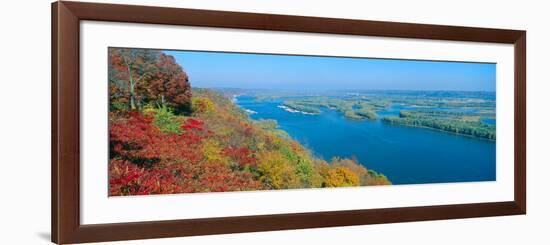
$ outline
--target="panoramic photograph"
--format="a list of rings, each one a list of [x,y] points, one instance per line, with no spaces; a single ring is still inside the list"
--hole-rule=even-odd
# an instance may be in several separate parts
[[[109,129],[108,196],[116,196],[321,188],[496,181],[496,64],[491,63],[317,56],[123,48],[110,47],[108,51]]]

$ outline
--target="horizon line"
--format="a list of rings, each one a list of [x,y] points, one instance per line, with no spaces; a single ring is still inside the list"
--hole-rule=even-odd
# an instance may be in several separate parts
[[[313,92],[334,91],[350,92],[357,91],[384,91],[405,92],[409,91],[412,92],[489,92],[496,93],[496,90],[448,90],[436,89],[432,90],[428,89],[420,90],[422,89],[291,89],[269,88],[253,88],[231,87],[205,87],[191,86],[191,88],[208,89],[229,89],[252,90],[260,90],[283,91],[300,91],[308,92],[308,90]]]

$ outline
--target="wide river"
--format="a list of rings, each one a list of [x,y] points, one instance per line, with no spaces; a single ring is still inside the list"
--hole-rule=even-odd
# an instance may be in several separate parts
[[[277,107],[282,101],[257,102],[253,96],[238,96],[236,102],[240,107],[256,112],[249,116],[254,119],[273,119],[277,121],[280,128],[311,150],[316,156],[329,160],[333,157],[357,158],[361,164],[368,168],[384,174],[395,184],[410,184],[477,181],[495,181],[496,169],[496,153],[495,142],[428,129],[386,124],[378,120],[369,120],[359,121],[347,119],[341,113],[331,110],[323,110],[320,115],[305,115],[301,113],[291,113]],[[386,111],[380,112],[379,115],[390,115],[396,113],[396,108],[391,108]]]

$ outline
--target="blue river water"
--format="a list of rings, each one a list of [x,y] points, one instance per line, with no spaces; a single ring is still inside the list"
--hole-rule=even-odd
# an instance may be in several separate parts
[[[413,184],[480,181],[494,181],[496,177],[496,145],[494,141],[485,140],[428,129],[387,124],[377,120],[369,120],[359,121],[347,119],[341,113],[327,109],[318,115],[305,115],[301,113],[291,113],[277,107],[282,101],[257,101],[253,96],[238,96],[236,102],[240,107],[256,112],[249,116],[254,119],[275,119],[278,123],[279,127],[308,148],[317,156],[329,160],[333,157],[357,158],[359,162],[369,169],[385,174],[393,184]],[[382,116],[398,113],[398,107],[377,113]]]

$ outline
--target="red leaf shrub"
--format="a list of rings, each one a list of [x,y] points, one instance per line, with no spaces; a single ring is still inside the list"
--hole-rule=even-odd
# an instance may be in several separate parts
[[[254,168],[257,164],[257,158],[254,156],[255,152],[245,147],[238,148],[236,147],[229,146],[225,148],[224,147],[223,154],[228,157],[233,161],[237,163],[241,167],[243,167],[247,165],[254,166]]]
[[[202,170],[205,172],[199,177],[200,185],[208,189],[206,191],[214,192],[233,191],[254,190],[258,190],[262,189],[261,182],[254,180],[254,179],[251,173],[239,171],[231,171],[224,163],[216,162],[208,162],[202,166]],[[206,190],[199,190],[203,192]]]
[[[114,159],[110,161],[109,172],[109,196],[128,195],[142,195],[168,193],[176,193],[177,188],[174,176],[169,171],[161,169],[156,169],[148,170],[141,168],[131,162]]]
[[[158,127],[154,126],[152,118],[136,112],[130,112],[112,120],[110,127],[111,158],[109,169],[109,196],[205,192],[248,190],[257,190],[262,188],[261,183],[250,173],[243,171],[234,171],[225,163],[208,161],[204,156],[201,143],[207,136],[211,136],[212,132],[204,128],[204,122],[189,117],[181,127],[186,130],[181,134],[161,132]],[[247,148],[229,148],[224,149],[223,153],[241,166],[256,165],[256,159],[253,152]]]
[[[185,123],[181,126],[182,129],[189,130],[195,130],[202,131],[204,123],[203,122],[193,118],[188,118]]]
[[[110,132],[111,158],[115,157],[127,160],[138,165],[146,167],[150,167],[162,161],[167,163],[178,161],[196,162],[203,158],[199,148],[203,137],[192,131],[187,131],[180,135],[176,134],[165,134],[152,124],[152,118],[136,113],[129,113],[130,118],[124,122],[111,123]],[[203,123],[194,119],[192,125],[196,128]]]

